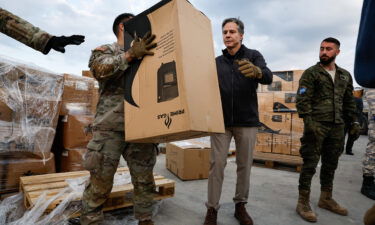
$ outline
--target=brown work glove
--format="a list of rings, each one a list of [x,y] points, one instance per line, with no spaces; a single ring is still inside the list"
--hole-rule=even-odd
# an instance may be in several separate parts
[[[154,53],[148,50],[155,48],[158,45],[152,41],[155,39],[155,35],[151,34],[151,32],[147,32],[144,36],[143,38],[139,38],[136,34],[133,43],[131,47],[128,51],[131,57],[139,59],[146,55],[154,55]]]
[[[238,64],[239,68],[238,68],[241,73],[246,77],[251,78],[261,79],[262,77],[262,73],[260,68],[256,66],[251,62],[247,59],[243,59],[239,60],[236,60],[237,64]]]
[[[350,127],[349,132],[349,133],[355,140],[359,138],[361,130],[361,126],[360,126],[359,122],[353,122]]]

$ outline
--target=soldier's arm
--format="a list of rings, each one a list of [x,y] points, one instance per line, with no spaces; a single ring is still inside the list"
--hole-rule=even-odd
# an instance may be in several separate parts
[[[255,52],[255,58],[253,64],[261,69],[262,74],[262,78],[260,80],[259,78],[259,83],[264,84],[271,84],[273,79],[273,75],[270,69],[268,68],[264,58],[260,52],[256,51]]]
[[[343,110],[344,118],[346,118],[352,121],[358,121],[357,115],[356,112],[356,104],[353,95],[353,82],[351,77],[349,74],[349,86],[348,84],[344,94],[343,101]]]
[[[17,40],[34,49],[38,51],[43,52],[48,42],[53,36],[37,27],[34,26],[28,22],[13,14],[1,8],[0,9],[0,31],[5,34]]]
[[[309,69],[303,73],[301,78],[299,82],[299,87],[297,91],[296,104],[297,110],[299,114],[299,116],[303,118],[304,117],[310,115],[312,111],[312,100],[314,96],[315,87],[314,86],[314,79],[313,72]]]
[[[115,75],[119,71],[124,71],[128,68],[130,59],[126,57],[126,53],[122,53],[117,55],[113,55],[112,51],[110,48],[110,46],[104,45],[93,50],[90,59],[89,63],[89,67],[93,75],[98,81],[108,79]]]

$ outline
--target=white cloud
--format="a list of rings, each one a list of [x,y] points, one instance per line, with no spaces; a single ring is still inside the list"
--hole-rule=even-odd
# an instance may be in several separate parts
[[[342,51],[337,60],[338,64],[351,72],[353,71],[354,52],[362,3],[361,1],[345,0],[282,0],[255,0],[251,1],[241,0],[228,1],[220,0],[213,1],[189,0],[192,4],[210,18],[212,25],[215,53],[219,55],[223,47],[221,33],[221,21],[228,17],[239,17],[245,24],[245,38],[244,42],[248,47],[258,49],[264,56],[271,70],[304,69],[314,64],[318,59],[318,50],[320,42],[323,38],[330,36],[337,37],[342,43]],[[55,35],[61,35],[82,34],[86,36],[86,42],[79,46],[68,46],[65,54],[52,51],[46,56],[27,47],[15,41],[4,35],[0,34],[0,54],[6,54],[24,61],[29,61],[51,70],[61,73],[67,72],[80,75],[82,70],[86,70],[89,57],[92,49],[102,44],[114,42],[115,38],[112,32],[112,24],[115,17],[124,12],[130,12],[137,14],[152,6],[158,0],[54,0],[18,0],[16,1],[1,1],[0,6],[24,18],[33,24]]]

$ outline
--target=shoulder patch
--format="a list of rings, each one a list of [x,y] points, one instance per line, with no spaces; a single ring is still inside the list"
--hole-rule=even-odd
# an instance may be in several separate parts
[[[300,87],[298,93],[299,94],[304,94],[307,90],[307,88],[305,87]]]

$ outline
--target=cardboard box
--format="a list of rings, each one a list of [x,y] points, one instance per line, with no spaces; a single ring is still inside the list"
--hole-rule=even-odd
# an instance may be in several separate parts
[[[3,192],[17,191],[19,187],[19,178],[22,176],[38,175],[42,174],[53,173],[55,172],[55,165],[54,156],[51,152],[46,159],[36,157],[32,158],[23,157],[19,154],[15,154],[9,153],[11,154],[3,155],[5,154],[0,155],[0,193]]]
[[[82,70],[82,76],[92,78],[94,78],[90,70]]]
[[[141,37],[150,29],[156,36],[157,47],[152,51],[156,54],[152,57],[146,56],[140,61],[132,63],[132,68],[126,71],[126,79],[125,108],[125,140],[131,142],[155,142],[159,143],[186,139],[208,135],[213,132],[224,133],[224,126],[213,44],[210,20],[201,12],[193,7],[187,0],[164,0],[125,23],[125,50],[129,47],[135,32]]]
[[[96,106],[96,102],[93,100],[95,92],[95,88],[97,92],[97,90],[95,82],[97,82],[92,78],[72,75],[68,74],[64,74],[64,89],[62,97],[62,106],[60,111],[60,115],[77,114],[92,114],[93,104]]]
[[[5,123],[0,123],[0,152],[26,151],[36,153],[49,153],[54,139],[55,133],[55,129],[49,127],[27,126],[16,126],[11,123],[7,123],[3,122]]]
[[[197,142],[187,141],[180,141],[178,142],[167,143],[166,148],[166,165],[167,169],[177,176],[183,180],[187,180],[204,179],[208,178],[209,169],[209,165],[210,155],[211,149],[206,146],[205,144],[201,144]]]
[[[273,80],[272,84],[268,85],[260,85],[259,89],[261,92],[280,91],[287,91],[296,92],[298,88],[299,79],[300,79],[304,70],[293,70],[289,71],[277,71],[273,72]]]
[[[273,111],[276,112],[296,112],[296,92],[274,92],[273,103]]]
[[[304,129],[304,125],[303,118],[300,118],[298,114],[299,113],[293,113],[291,114],[292,118],[292,133],[296,134],[300,134],[298,135],[302,136]]]
[[[93,123],[94,117],[93,115],[67,115],[62,118],[63,128],[62,136],[63,140],[63,146],[65,149],[80,148],[86,148],[86,147],[88,143],[92,138],[92,132],[90,132],[90,125]]]
[[[299,149],[300,151],[301,143],[300,139],[302,136],[302,134],[298,133],[292,133],[292,137],[291,150],[291,155],[300,155]]]
[[[257,92],[258,106],[259,112],[273,112],[274,92],[259,92],[258,94]]]
[[[293,77],[294,75],[293,84],[293,91],[297,92],[299,85],[299,81],[302,76],[302,75],[304,71],[305,70],[293,70]]]
[[[257,133],[256,138],[257,138],[256,140],[255,151],[260,152],[272,152],[272,143],[273,139],[272,137],[272,133]]]
[[[261,130],[265,132],[280,134],[290,134],[291,132],[291,114],[289,113],[276,113],[270,112],[272,113],[264,112],[260,112],[259,115],[259,119],[261,123],[260,131]]]
[[[9,122],[12,121],[13,116],[13,112],[6,103],[2,102],[0,97],[0,120]]]
[[[63,150],[61,158],[61,172],[80,171],[85,169],[82,164],[83,162],[84,156],[87,151],[87,149],[85,148],[79,148],[77,149],[67,149]]]
[[[273,134],[272,137],[272,151],[273,153],[284,154],[290,155],[291,153],[292,138],[290,134],[288,135]]]

